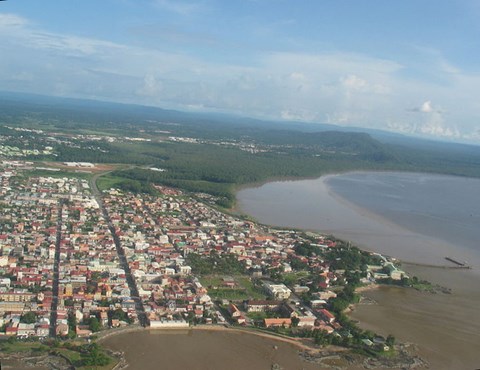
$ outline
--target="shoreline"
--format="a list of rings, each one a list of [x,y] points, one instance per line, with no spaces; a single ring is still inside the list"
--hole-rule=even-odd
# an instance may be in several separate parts
[[[305,231],[310,231],[326,235],[331,235],[338,239],[351,242],[364,251],[378,253],[395,259],[405,264],[450,269],[451,265],[445,262],[445,257],[451,255],[467,261],[472,271],[476,271],[480,265],[480,257],[471,249],[410,229],[364,207],[355,204],[334,191],[328,182],[331,178],[344,175],[364,173],[389,173],[422,174],[417,172],[407,171],[397,171],[385,170],[381,171],[359,170],[355,171],[338,172],[325,174],[320,177],[265,181],[260,184],[246,184],[236,191],[236,205],[231,210],[234,214],[246,217],[261,225],[273,228],[277,227]],[[356,220],[358,230],[340,229],[328,224],[332,222],[329,214],[323,216],[326,220],[324,228],[318,225],[305,227],[299,226],[287,226],[286,222],[260,221],[258,216],[240,207],[239,194],[242,190],[256,189],[264,185],[288,182],[305,182],[312,181],[317,182],[325,196],[349,213],[348,217]],[[390,246],[392,234],[396,238],[403,238],[404,242],[402,246],[396,241],[398,245]],[[460,176],[432,173],[424,173],[428,175],[456,177],[464,178]],[[412,243],[420,244],[422,248],[411,248]],[[359,225],[370,225],[371,230],[361,228]],[[367,239],[378,239],[376,241]]]
[[[257,357],[260,353],[262,359],[267,359],[270,367],[279,366],[278,362],[284,362],[286,355],[290,362],[298,362],[305,369],[351,369],[380,368],[388,369],[401,367],[406,368],[412,368],[423,367],[427,362],[417,355],[416,347],[409,343],[400,343],[395,346],[396,354],[395,358],[371,358],[362,354],[357,354],[351,349],[332,345],[316,347],[309,339],[287,337],[280,335],[267,333],[256,329],[247,329],[239,327],[231,328],[220,326],[199,325],[184,329],[179,328],[165,329],[147,329],[142,331],[148,336],[137,337],[137,340],[158,343],[158,337],[163,337],[162,343],[183,343],[188,338],[195,337],[194,333],[198,333],[198,337],[207,340],[206,333],[222,333],[227,336],[218,336],[220,341],[226,340],[236,346],[240,344],[244,348],[245,344],[250,349],[257,348],[253,351]],[[119,339],[103,346],[106,350],[115,355],[118,361],[114,368],[117,370],[127,368],[138,359],[132,351],[125,348],[125,342],[119,346]],[[260,341],[249,338],[249,336],[257,337]],[[131,355],[127,361],[126,351]],[[184,335],[186,338],[179,337],[177,334]],[[152,334],[152,338],[149,338],[148,333]],[[262,350],[257,350],[261,344]],[[169,338],[170,334],[176,334]]]
[[[197,325],[195,326],[191,326],[187,328],[166,328],[160,329],[144,328],[140,326],[121,328],[124,330],[114,330],[110,331],[106,330],[105,334],[95,340],[95,341],[100,343],[112,337],[126,334],[134,332],[145,332],[159,334],[178,332],[202,331],[225,332],[239,334],[243,334],[254,335],[265,338],[291,344],[304,351],[317,352],[320,350],[319,349],[302,342],[302,338],[298,338],[290,337],[279,334],[272,334],[252,328],[253,329],[249,329],[238,327],[226,327],[218,325]]]
[[[440,369],[463,368],[475,368],[478,359],[474,356],[480,349],[480,315],[478,308],[480,297],[478,286],[480,279],[479,259],[475,252],[462,247],[411,231],[399,225],[390,222],[381,216],[357,206],[333,192],[326,183],[328,179],[344,173],[323,175],[315,180],[322,182],[320,186],[307,182],[292,191],[289,187],[274,186],[268,189],[273,195],[264,202],[259,201],[267,192],[247,193],[244,199],[258,205],[252,209],[264,218],[269,216],[267,212],[262,212],[262,208],[269,210],[270,214],[284,216],[267,218],[269,222],[259,222],[275,228],[273,220],[283,220],[277,224],[282,225],[293,221],[294,229],[312,230],[322,234],[328,233],[343,240],[350,240],[362,250],[396,258],[408,274],[452,290],[452,294],[438,294],[390,286],[363,287],[359,292],[366,299],[364,304],[356,304],[353,311],[347,314],[363,329],[377,332],[382,335],[392,334],[404,343],[414,343],[418,348],[418,354],[430,362],[432,368]],[[322,209],[334,210],[334,215],[330,219],[319,217],[317,213],[308,213],[308,218],[316,217],[316,221],[333,225],[342,226],[341,218],[333,219],[338,214],[346,217],[345,232],[334,230],[323,230],[317,227],[296,227],[299,223],[293,218],[285,215],[282,207],[275,207],[275,202],[281,202],[282,197],[294,195],[304,192],[306,198],[322,193],[316,201]],[[455,269],[445,263],[445,256],[453,256],[457,259],[466,260],[472,269]],[[371,225],[380,220],[380,226],[376,225],[354,232],[347,229],[353,225]],[[356,223],[349,222],[351,214],[364,219]],[[295,209],[291,209],[291,214],[297,214],[302,211],[301,204]],[[349,173],[368,172],[372,171],[349,171]],[[327,196],[335,201],[325,202]],[[374,171],[383,173],[401,171]],[[451,176],[443,174],[426,174],[430,175]],[[310,206],[303,200],[304,207]],[[377,242],[372,244],[369,240]]]

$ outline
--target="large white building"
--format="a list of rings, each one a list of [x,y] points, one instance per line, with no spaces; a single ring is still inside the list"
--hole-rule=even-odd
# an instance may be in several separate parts
[[[290,298],[291,291],[288,287],[283,284],[275,284],[267,282],[265,282],[264,285],[266,292],[275,299],[281,300]]]

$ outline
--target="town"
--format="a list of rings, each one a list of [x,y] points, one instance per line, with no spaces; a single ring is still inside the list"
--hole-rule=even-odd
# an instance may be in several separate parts
[[[23,338],[87,338],[98,332],[120,327],[139,326],[154,328],[187,328],[193,325],[212,325],[252,327],[291,336],[314,337],[317,344],[358,344],[386,352],[393,341],[361,331],[349,322],[342,313],[349,304],[359,300],[353,288],[385,280],[401,281],[408,278],[392,261],[378,254],[361,251],[331,237],[314,233],[270,228],[217,210],[208,194],[188,194],[177,189],[155,185],[156,195],[131,193],[112,188],[101,192],[85,179],[72,177],[29,176],[30,163],[19,161],[4,161],[0,170],[0,336]]]

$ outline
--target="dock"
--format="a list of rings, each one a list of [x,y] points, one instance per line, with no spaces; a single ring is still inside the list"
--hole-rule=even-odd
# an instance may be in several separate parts
[[[467,263],[468,262],[461,262],[451,257],[447,257],[449,256],[445,257],[446,260],[455,264],[461,267],[467,268],[469,267]]]

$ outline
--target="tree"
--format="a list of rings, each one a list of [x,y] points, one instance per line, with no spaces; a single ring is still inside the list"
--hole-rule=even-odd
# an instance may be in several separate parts
[[[300,321],[301,320],[297,317],[295,316],[291,318],[291,321],[292,327],[297,327]]]
[[[100,322],[99,321],[95,316],[91,316],[89,319],[88,326],[89,324],[89,329],[93,332],[98,332],[101,328]]]
[[[395,343],[396,340],[394,336],[390,334],[390,335],[387,336],[386,340],[386,344],[390,347],[392,347]]]
[[[322,346],[327,345],[331,343],[331,339],[327,332],[323,330],[315,330],[314,339],[315,344]]]
[[[20,320],[22,323],[31,324],[36,322],[37,320],[35,313],[31,311],[29,311],[21,316]]]
[[[96,343],[92,343],[85,348],[86,353],[82,356],[84,361],[82,361],[84,366],[104,366],[108,365],[112,360],[102,352],[99,347]]]

